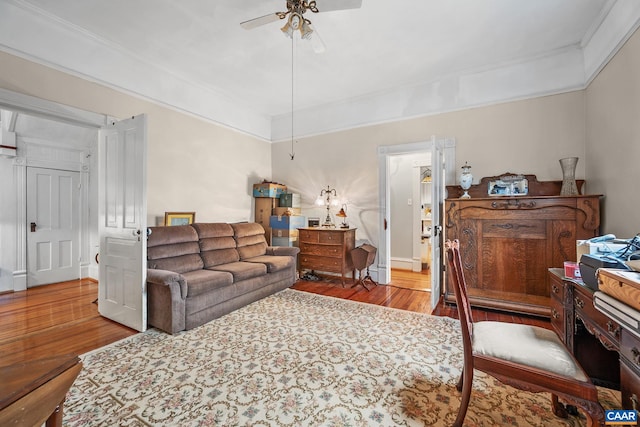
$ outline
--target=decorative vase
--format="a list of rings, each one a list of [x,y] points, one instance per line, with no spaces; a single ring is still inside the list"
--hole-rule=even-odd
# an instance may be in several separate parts
[[[473,181],[473,177],[470,171],[471,167],[465,161],[465,165],[461,167],[462,173],[460,177],[460,187],[464,190],[464,194],[460,197],[466,199],[472,197],[468,193],[468,191],[471,186]]]
[[[575,177],[575,172],[579,157],[570,157],[568,158],[564,158],[559,160],[562,169],[563,177],[562,185],[560,193],[561,196],[568,196],[579,195],[579,193],[576,182]]]

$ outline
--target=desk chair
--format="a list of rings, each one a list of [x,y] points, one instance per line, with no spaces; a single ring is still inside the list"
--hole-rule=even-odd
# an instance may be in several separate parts
[[[462,392],[461,403],[454,427],[462,426],[470,401],[474,369],[485,372],[503,383],[525,391],[550,393],[553,412],[557,417],[566,418],[568,414],[563,404],[558,401],[559,397],[583,410],[587,420],[587,426],[604,426],[604,411],[598,400],[597,390],[579,364],[553,331],[543,328],[528,325],[491,321],[473,322],[459,249],[459,241],[446,241],[448,278],[450,285],[454,287],[463,338],[464,365],[457,389]]]

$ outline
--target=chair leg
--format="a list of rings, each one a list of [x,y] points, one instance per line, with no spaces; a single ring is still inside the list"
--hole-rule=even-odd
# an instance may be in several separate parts
[[[552,408],[553,412],[557,417],[562,418],[568,418],[568,413],[565,407],[562,403],[559,402],[558,397],[557,395],[553,394],[552,395]]]
[[[586,423],[587,427],[600,427],[605,425],[604,410],[598,401],[594,401],[575,398],[573,399],[568,398],[568,400],[573,400],[573,401],[579,409],[581,409],[586,418]]]
[[[457,384],[456,383],[456,388],[458,392],[462,391],[463,384],[464,378],[464,371],[462,371]]]
[[[458,385],[461,383],[462,387],[461,402],[457,416],[457,417],[452,427],[462,427],[470,401],[470,397],[472,389],[473,375],[473,369],[469,369],[469,372],[465,375],[464,369],[461,375]]]

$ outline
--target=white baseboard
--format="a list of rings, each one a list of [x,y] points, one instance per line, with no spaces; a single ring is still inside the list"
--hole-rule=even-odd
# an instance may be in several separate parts
[[[401,269],[406,270],[413,271],[413,267],[414,263],[413,259],[401,258],[396,258],[392,257],[390,261],[392,270],[393,269]]]
[[[27,275],[26,271],[14,271],[13,274],[13,290],[16,291],[22,291],[27,290]]]

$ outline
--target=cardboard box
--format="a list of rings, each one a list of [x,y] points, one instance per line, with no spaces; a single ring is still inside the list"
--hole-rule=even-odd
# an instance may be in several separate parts
[[[279,206],[282,207],[301,208],[301,198],[300,194],[288,193],[284,193],[279,196]]]
[[[273,216],[273,214],[270,218],[270,224],[269,224],[272,229],[295,229],[307,226],[306,225],[306,216]]]
[[[260,224],[264,227],[269,227],[270,219],[274,208],[277,207],[277,203],[278,199],[272,198],[255,198],[255,217],[254,221]]]
[[[301,215],[301,208],[285,207],[276,207],[272,209],[272,211],[271,215],[277,216],[294,215]]]
[[[254,184],[253,187],[253,197],[260,198],[278,198],[282,194],[286,192],[287,187],[281,184],[262,182],[264,183]]]

